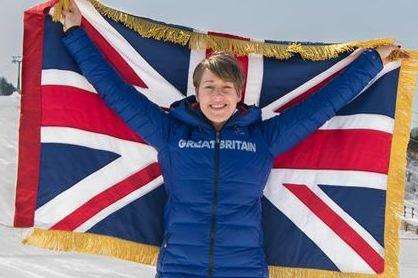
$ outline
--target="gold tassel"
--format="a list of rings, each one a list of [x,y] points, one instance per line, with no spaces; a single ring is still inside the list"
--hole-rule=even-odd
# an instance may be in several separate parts
[[[209,48],[215,51],[224,51],[234,53],[238,55],[259,54],[267,57],[281,60],[289,58],[298,53],[304,59],[317,61],[329,59],[338,57],[342,53],[359,48],[375,48],[381,46],[394,44],[395,40],[391,38],[385,38],[369,40],[364,40],[333,44],[329,45],[304,45],[300,43],[280,44],[251,41],[223,37],[218,35],[210,35],[193,32],[165,24],[159,23],[146,19],[137,17],[111,8],[106,6],[97,0],[89,0],[96,9],[104,16],[121,23],[133,30],[143,37],[166,41],[186,46],[187,45],[190,49],[201,50]]]
[[[109,256],[144,264],[155,265],[157,260],[158,252],[159,248],[155,246],[137,243],[113,237],[100,235],[89,233],[84,233],[53,230],[47,230],[35,228],[31,235],[24,239],[22,243],[30,245],[57,251],[74,251],[84,253],[95,254]]]
[[[70,0],[59,0],[53,7],[54,9],[52,18],[54,22],[58,22],[62,20],[62,11],[68,9],[70,5]]]
[[[150,20],[143,19],[114,9],[107,7],[96,0],[89,0],[92,4],[97,10],[100,13],[104,16],[112,19],[123,24],[127,27],[133,30],[142,36],[148,38],[152,38],[158,40],[168,41],[177,44],[186,45],[189,40],[191,33],[190,31],[184,30],[166,25],[153,22]]]

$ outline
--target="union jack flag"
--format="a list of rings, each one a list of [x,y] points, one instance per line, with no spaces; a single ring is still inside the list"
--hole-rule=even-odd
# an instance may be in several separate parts
[[[166,197],[156,151],[133,132],[107,107],[81,73],[61,42],[62,25],[54,22],[48,14],[49,8],[57,1],[51,1],[25,12],[25,28],[22,113],[20,131],[18,180],[16,190],[16,208],[13,218],[14,226],[94,233],[157,246],[161,243],[163,231],[162,214]],[[400,62],[391,62],[385,67],[363,92],[312,135],[288,152],[277,157],[264,191],[263,204],[263,217],[265,252],[270,266],[319,269],[342,272],[381,273],[385,268],[384,241],[386,194]],[[123,78],[154,102],[165,108],[175,101],[194,93],[192,74],[196,65],[213,51],[209,49],[194,50],[180,45],[143,37],[124,25],[100,14],[88,0],[78,0],[78,5],[83,15],[83,25],[90,37]],[[314,93],[352,62],[362,50],[358,49],[328,60],[318,61],[305,60],[296,55],[284,61],[255,54],[237,57],[243,68],[246,79],[243,102],[261,106],[264,120],[270,118]],[[249,39],[214,33],[207,34],[245,40]],[[205,33],[181,26],[173,26],[184,30]]]

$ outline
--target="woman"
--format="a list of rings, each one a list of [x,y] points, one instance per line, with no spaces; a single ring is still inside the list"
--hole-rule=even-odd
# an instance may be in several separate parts
[[[81,14],[73,2],[71,8],[64,12],[64,30],[66,34],[63,41],[85,76],[93,85],[107,104],[135,131],[146,141],[157,149],[168,198],[164,212],[165,233],[157,264],[157,277],[268,277],[268,270],[263,251],[263,237],[261,221],[261,198],[275,156],[291,148],[322,125],[353,98],[382,68],[393,46],[365,51],[340,75],[318,92],[302,103],[266,121],[262,121],[260,108],[240,103],[244,79],[236,60],[228,54],[217,53],[201,62],[194,72],[193,78],[197,96],[191,96],[172,104],[167,114],[120,78],[104,59],[80,27]]]

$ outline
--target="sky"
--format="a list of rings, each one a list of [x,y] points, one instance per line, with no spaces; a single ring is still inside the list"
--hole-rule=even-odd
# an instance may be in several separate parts
[[[322,0],[318,1],[284,0],[213,0],[209,1],[183,0],[179,1],[169,0],[102,0],[103,4],[138,15],[169,23],[187,26],[202,30],[207,30],[227,33],[262,39],[297,41],[307,41],[342,42],[354,40],[387,37],[393,37],[403,44],[405,48],[418,49],[418,0],[404,0],[392,1],[376,0],[366,1],[362,0],[340,1]],[[5,76],[11,83],[16,84],[17,76],[17,66],[11,63],[12,55],[21,55],[23,38],[23,10],[43,1],[35,0],[1,0],[0,24],[3,28],[0,34],[0,75]],[[417,116],[416,124],[418,125],[418,109]],[[418,97],[415,106],[418,105]]]

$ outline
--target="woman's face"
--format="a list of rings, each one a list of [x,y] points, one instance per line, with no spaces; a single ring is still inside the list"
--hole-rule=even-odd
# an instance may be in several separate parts
[[[212,123],[216,129],[220,129],[222,126],[234,112],[239,101],[240,101],[241,95],[236,89],[233,83],[220,78],[209,70],[205,69],[202,75],[201,81],[196,92],[196,97],[202,112]]]

